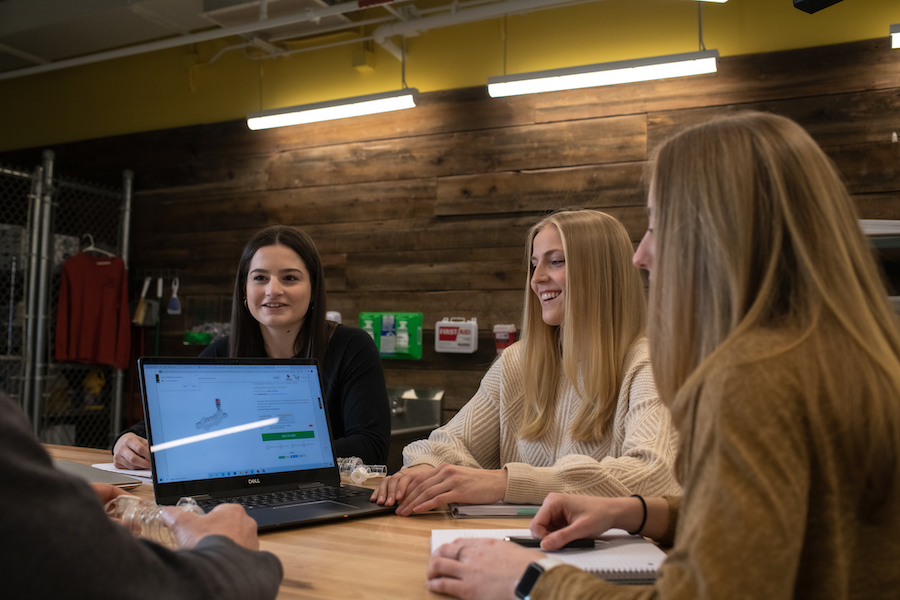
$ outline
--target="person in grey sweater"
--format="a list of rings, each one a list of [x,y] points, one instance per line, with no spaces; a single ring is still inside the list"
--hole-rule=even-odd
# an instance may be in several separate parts
[[[0,393],[0,560],[4,571],[3,598],[80,598],[89,599],[120,598],[165,600],[210,598],[244,600],[268,600],[276,597],[283,574],[281,563],[274,554],[259,551],[256,524],[238,505],[223,505],[201,517],[172,507],[163,511],[163,518],[183,549],[174,551],[155,543],[138,538],[106,515],[103,504],[118,495],[128,493],[109,485],[90,484],[54,468],[51,458],[31,433],[26,417],[10,399]]]

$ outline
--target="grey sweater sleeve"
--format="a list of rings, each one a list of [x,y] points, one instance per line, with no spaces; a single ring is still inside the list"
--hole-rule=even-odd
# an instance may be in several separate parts
[[[0,548],[5,570],[4,597],[127,598],[166,598],[275,599],[283,573],[280,561],[273,554],[248,550],[221,536],[210,536],[202,540],[195,549],[175,551],[138,539],[107,517],[93,489],[82,481],[54,469],[50,458],[31,434],[27,421],[17,407],[5,397],[0,396],[0,497]]]

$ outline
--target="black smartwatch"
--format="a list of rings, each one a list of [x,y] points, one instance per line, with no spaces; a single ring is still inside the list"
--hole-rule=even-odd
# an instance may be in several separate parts
[[[516,597],[522,600],[530,600],[531,592],[534,586],[542,574],[549,569],[562,563],[555,559],[549,557],[530,563],[528,567],[518,582],[515,591]]]

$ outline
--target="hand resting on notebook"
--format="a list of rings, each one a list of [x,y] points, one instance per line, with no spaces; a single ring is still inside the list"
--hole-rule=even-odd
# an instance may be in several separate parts
[[[469,600],[515,600],[516,583],[529,564],[547,556],[537,550],[524,548],[514,543],[495,539],[464,538],[442,546],[432,555],[427,572],[427,586],[430,591]]]
[[[463,538],[440,547],[431,558],[427,574],[428,590],[468,600],[514,599],[516,584],[529,564],[546,556],[540,552],[523,548],[514,543],[493,539]],[[644,534],[652,537],[664,534],[668,524],[668,502],[663,498],[647,498],[647,519],[643,517],[644,507],[637,497],[608,498],[554,493],[548,496],[530,525],[532,536],[542,539],[542,550],[549,551],[558,549],[575,538],[598,538],[610,528],[619,528]]]
[[[149,455],[150,457],[148,441],[144,438],[129,432],[120,436],[115,445],[113,450],[114,460],[114,464],[117,468],[137,470],[144,469],[149,470],[150,466]]]
[[[637,497],[610,498],[552,493],[547,497],[530,525],[532,536],[542,539],[541,548],[546,551],[558,550],[572,540],[584,538],[598,538],[612,527],[658,539],[665,534],[668,524],[668,501],[664,498],[643,498],[647,508],[645,519],[643,505]]]

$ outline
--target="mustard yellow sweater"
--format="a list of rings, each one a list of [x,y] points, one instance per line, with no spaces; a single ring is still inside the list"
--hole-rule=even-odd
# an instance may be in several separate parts
[[[677,440],[668,411],[658,398],[649,360],[647,340],[641,338],[629,349],[624,362],[624,374],[611,433],[599,442],[586,443],[572,440],[569,431],[579,412],[580,401],[572,384],[563,377],[559,387],[556,417],[551,432],[539,441],[525,441],[517,436],[524,406],[523,369],[524,348],[520,342],[507,348],[485,375],[476,394],[448,424],[434,431],[429,438],[409,444],[403,451],[405,467],[423,463],[438,466],[445,463],[489,469],[507,468],[508,476],[505,502],[540,504],[551,491],[612,496],[637,494],[650,495],[677,494],[680,490],[674,475],[674,461],[677,449]]]
[[[816,392],[843,380],[840,397],[863,407],[865,397],[853,397],[855,372],[847,366],[847,356],[836,356],[827,369],[812,359],[811,339],[780,355],[749,360],[793,338],[771,334],[758,334],[740,347],[730,349],[693,393],[679,395],[673,407],[676,425],[684,440],[683,498],[672,503],[677,520],[673,547],[661,569],[655,586],[616,586],[568,566],[555,567],[540,578],[533,591],[532,600],[563,598],[567,600],[660,598],[673,599],[775,599],[786,598],[879,600],[900,598],[900,477],[897,460],[886,472],[866,473],[860,459],[852,455],[846,429],[832,406]],[[867,477],[887,483],[888,494],[879,507],[873,507]],[[832,377],[831,370],[841,370],[841,377]]]

